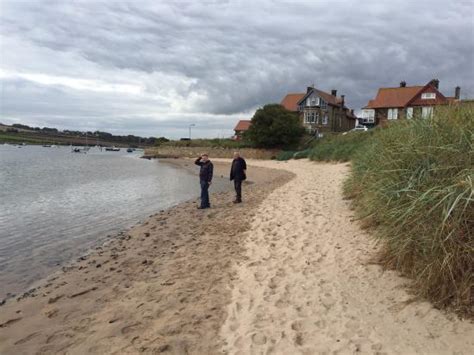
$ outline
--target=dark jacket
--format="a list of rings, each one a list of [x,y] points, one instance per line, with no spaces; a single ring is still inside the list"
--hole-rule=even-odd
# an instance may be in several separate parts
[[[196,165],[200,166],[200,172],[199,177],[200,175],[200,180],[203,181],[211,182],[213,177],[213,165],[209,159],[207,162],[202,162],[200,157],[195,162]]]
[[[246,163],[244,159],[240,157],[234,159],[232,163],[230,174],[230,180],[240,180],[238,181],[246,180],[246,176],[245,171],[247,168]]]

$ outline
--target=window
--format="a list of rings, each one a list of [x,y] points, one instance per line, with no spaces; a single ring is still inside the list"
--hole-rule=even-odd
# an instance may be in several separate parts
[[[318,106],[320,104],[320,100],[319,97],[315,97],[313,96],[308,99],[310,103],[309,106]]]
[[[390,108],[392,109],[388,109],[388,117],[387,115],[388,120],[394,120],[398,118],[398,109],[396,108]]]
[[[408,119],[412,119],[413,117],[413,107],[408,107],[406,110],[406,118]]]
[[[323,125],[327,125],[328,123],[328,115],[327,113],[323,115],[322,119],[322,123]]]
[[[375,110],[373,109],[364,109],[362,112],[362,119],[364,123],[374,123],[375,119]]]
[[[431,118],[433,113],[433,107],[431,106],[424,106],[426,107],[422,107],[422,118]]]
[[[309,112],[305,112],[305,123],[315,123],[316,119],[316,112],[311,111]]]
[[[323,109],[327,109],[327,104],[324,100],[320,99],[320,107]]]
[[[424,99],[435,99],[436,97],[436,93],[422,93],[422,94],[421,98]]]

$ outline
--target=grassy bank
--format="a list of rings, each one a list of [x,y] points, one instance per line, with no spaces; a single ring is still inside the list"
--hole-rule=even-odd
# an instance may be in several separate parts
[[[340,134],[336,135],[328,136],[315,142],[308,157],[312,160],[323,161],[347,161],[351,160],[356,152],[364,150],[366,149],[364,147],[367,143],[378,130],[377,129],[366,132],[349,132],[344,135]]]
[[[366,225],[374,227],[374,235],[382,243],[383,249],[380,260],[386,267],[396,269],[414,280],[414,291],[419,295],[430,300],[438,307],[453,307],[464,315],[473,317],[474,260],[474,111],[467,109],[448,109],[438,112],[433,119],[404,121],[397,122],[385,129],[377,130],[369,134],[339,136],[317,144],[310,155],[313,160],[352,160],[352,175],[346,183],[345,193],[353,199],[356,212]]]
[[[230,139],[221,139],[215,138],[217,139],[196,139],[180,141],[170,141],[162,144],[159,146],[174,147],[198,147],[221,148],[235,149],[246,148],[252,148],[252,146],[249,142],[243,141],[238,141]]]

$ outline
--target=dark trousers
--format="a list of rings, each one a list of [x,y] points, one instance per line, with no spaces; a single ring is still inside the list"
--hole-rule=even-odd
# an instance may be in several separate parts
[[[234,179],[234,186],[236,194],[236,201],[242,201],[242,188],[241,190],[242,184],[242,180],[236,179]]]
[[[206,181],[202,180],[200,181],[201,191],[201,207],[204,208],[210,207],[209,196],[208,190],[209,188],[209,183]]]

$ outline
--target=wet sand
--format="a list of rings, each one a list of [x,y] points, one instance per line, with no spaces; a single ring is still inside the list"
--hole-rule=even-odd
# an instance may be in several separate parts
[[[231,265],[243,257],[242,235],[249,227],[256,208],[272,190],[291,179],[292,174],[284,171],[256,168],[249,171],[249,182],[244,185],[244,204],[233,205],[233,192],[211,194],[212,209],[196,210],[197,201],[191,201],[151,216],[146,221],[123,233],[88,255],[80,258],[67,267],[43,281],[31,292],[18,301],[13,299],[0,308],[0,354],[59,354],[148,353],[205,354],[218,353],[223,344],[217,335],[226,315],[226,306],[230,299],[229,285],[235,276]],[[228,176],[229,163],[215,163],[215,175]],[[192,161],[172,160],[171,163],[196,171]]]
[[[244,187],[244,205],[233,205],[231,191],[212,196],[213,209],[203,211],[196,210],[196,201],[186,203],[153,216],[48,280],[30,295],[19,301],[13,301],[0,308],[0,354],[56,353],[79,354],[130,353],[215,354],[470,354],[474,352],[474,324],[433,308],[429,303],[414,299],[407,291],[409,281],[372,263],[378,249],[366,231],[361,229],[341,191],[342,183],[350,170],[348,164],[318,164],[306,161],[248,161],[250,183]],[[230,162],[214,160],[217,174],[226,176]],[[193,162],[176,160],[174,163],[190,169]]]

